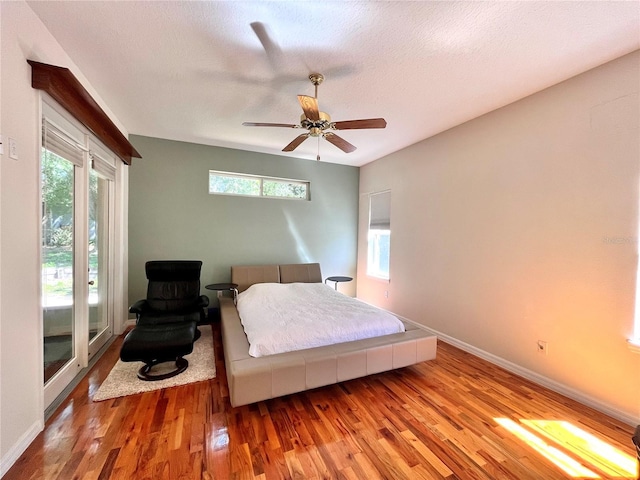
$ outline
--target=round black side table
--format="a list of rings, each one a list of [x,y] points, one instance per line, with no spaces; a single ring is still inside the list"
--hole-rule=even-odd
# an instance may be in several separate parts
[[[216,283],[210,284],[205,286],[205,289],[219,291],[229,291],[233,292],[234,304],[237,304],[238,285],[234,283]]]
[[[345,282],[349,282],[353,280],[353,278],[348,276],[330,276],[325,279],[325,285],[327,281],[331,281],[334,282],[334,289],[337,290],[337,287],[338,283]]]

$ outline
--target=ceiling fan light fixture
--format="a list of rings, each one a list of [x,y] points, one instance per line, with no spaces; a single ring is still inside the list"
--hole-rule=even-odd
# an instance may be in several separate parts
[[[319,116],[319,120],[312,120],[306,117],[304,113],[300,116],[300,123],[301,127],[310,130],[313,128],[324,130],[331,127],[331,116],[324,112],[318,112]]]

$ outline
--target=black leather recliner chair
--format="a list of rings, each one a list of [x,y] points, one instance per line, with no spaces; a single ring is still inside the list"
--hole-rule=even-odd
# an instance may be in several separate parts
[[[138,377],[143,380],[160,380],[174,376],[186,370],[188,362],[183,356],[193,352],[193,343],[201,336],[196,326],[205,320],[205,309],[209,303],[208,297],[200,294],[200,281],[201,261],[150,261],[145,264],[145,269],[148,280],[147,298],[136,302],[130,307],[129,312],[136,314],[136,326],[124,339],[120,354],[121,360],[126,362],[141,361],[146,364],[138,371]],[[156,364],[175,360],[176,366],[175,370],[162,374],[151,374],[150,371]]]
[[[200,294],[200,276],[202,261],[150,261],[145,263],[145,269],[148,282],[147,297],[132,304],[128,312],[136,314],[136,325],[154,325],[186,321],[195,321],[199,324],[205,321],[205,309],[209,303],[208,297]],[[199,332],[195,335],[199,337]]]

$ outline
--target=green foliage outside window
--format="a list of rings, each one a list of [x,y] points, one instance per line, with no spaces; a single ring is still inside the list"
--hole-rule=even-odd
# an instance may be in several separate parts
[[[281,181],[264,180],[263,185],[263,192],[264,196],[290,198],[307,199],[307,184],[285,182]]]
[[[55,230],[72,225],[74,175],[73,164],[53,153],[43,149],[42,163],[41,167],[43,212],[43,228],[44,244],[60,246],[60,236],[56,234]],[[71,238],[68,238],[66,245],[70,245]]]
[[[260,178],[245,178],[232,176],[216,175],[210,175],[209,182],[209,189],[210,193],[226,193],[231,194],[256,196],[260,195]]]

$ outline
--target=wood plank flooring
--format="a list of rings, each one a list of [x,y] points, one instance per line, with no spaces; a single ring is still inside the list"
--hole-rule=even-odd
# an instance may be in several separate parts
[[[229,406],[219,326],[214,324],[217,379],[108,401],[94,403],[91,399],[117,359],[122,338],[118,339],[47,423],[43,431],[2,480],[51,479],[84,480],[304,479],[507,479],[634,478],[636,465],[631,442],[632,427],[527,381],[440,341],[437,359],[422,364],[239,408]],[[617,453],[621,457],[613,464],[605,459]],[[561,462],[571,474],[553,462]]]

